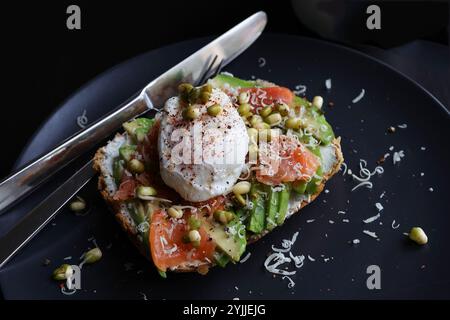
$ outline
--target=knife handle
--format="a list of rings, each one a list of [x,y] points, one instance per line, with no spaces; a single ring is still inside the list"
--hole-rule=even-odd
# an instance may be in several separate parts
[[[10,175],[0,182],[0,215],[18,200],[28,195],[34,190],[43,182],[80,155],[84,153],[119,129],[123,123],[153,108],[151,101],[146,95],[145,92],[141,92],[138,96],[125,103],[104,117],[95,122],[86,128],[70,137],[64,141],[58,146],[49,152],[28,163]]]

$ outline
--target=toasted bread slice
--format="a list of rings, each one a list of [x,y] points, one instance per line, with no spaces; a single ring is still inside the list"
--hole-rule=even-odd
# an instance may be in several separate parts
[[[94,169],[99,172],[98,188],[103,197],[109,205],[119,223],[142,254],[151,260],[150,254],[148,249],[138,237],[137,227],[132,218],[129,211],[124,203],[114,200],[113,196],[117,189],[113,176],[113,160],[119,156],[119,148],[128,142],[129,138],[126,132],[123,134],[117,134],[108,144],[97,151],[94,158]],[[338,171],[343,160],[340,143],[340,138],[336,138],[327,147],[322,147],[321,151],[323,160],[324,174],[323,179],[315,194],[313,194],[308,197],[292,193],[290,198],[287,217],[291,216],[316,198],[324,188],[326,181],[332,177]],[[188,272],[197,271],[213,266],[214,262],[194,262],[180,265],[171,269],[171,271],[182,272]],[[254,242],[269,232],[267,231],[263,233],[249,238],[247,242]]]

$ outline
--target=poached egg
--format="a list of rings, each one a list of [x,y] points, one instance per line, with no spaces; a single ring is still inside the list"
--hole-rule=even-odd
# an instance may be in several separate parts
[[[208,101],[204,104],[198,104],[192,105],[200,111],[200,116],[193,120],[183,120],[182,112],[185,107],[179,97],[170,98],[165,105],[162,117],[158,141],[158,148],[160,159],[160,173],[164,182],[179,193],[186,201],[199,202],[230,192],[246,165],[245,161],[248,150],[248,136],[246,126],[227,94],[214,87]],[[218,104],[223,110],[216,116],[212,116],[207,113],[207,107]]]

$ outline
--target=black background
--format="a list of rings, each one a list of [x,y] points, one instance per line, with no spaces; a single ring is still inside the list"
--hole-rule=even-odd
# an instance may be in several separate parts
[[[262,1],[91,1],[60,1],[18,2],[2,5],[2,49],[4,57],[1,61],[3,83],[2,124],[0,134],[9,138],[2,140],[8,155],[1,158],[0,176],[5,176],[11,169],[12,165],[29,138],[47,116],[62,102],[86,82],[114,65],[138,54],[172,43],[192,38],[222,33],[255,11],[266,10],[270,21],[265,31],[292,34],[321,38],[316,32],[307,28],[297,19],[290,1]],[[448,8],[446,3],[395,2],[379,3],[383,11],[383,32],[367,32],[357,26],[365,25],[364,8],[368,2],[354,1],[324,1],[324,10],[338,14],[350,8],[359,8],[360,15],[346,18],[346,26],[356,34],[356,39],[338,39],[352,46],[366,44],[384,48],[403,44],[416,38],[426,39],[437,43],[448,44],[448,33],[446,27],[448,20]],[[66,9],[71,3],[81,6],[82,30],[67,30],[66,25]]]

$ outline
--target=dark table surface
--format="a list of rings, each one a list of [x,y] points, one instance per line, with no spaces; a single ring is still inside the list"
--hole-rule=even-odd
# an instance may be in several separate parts
[[[425,88],[446,106],[449,111],[450,93],[449,75],[450,73],[450,51],[448,46],[443,45],[428,41],[417,40],[398,47],[386,50],[374,47],[366,46],[360,46],[356,48],[392,66],[396,69],[417,82]]]

